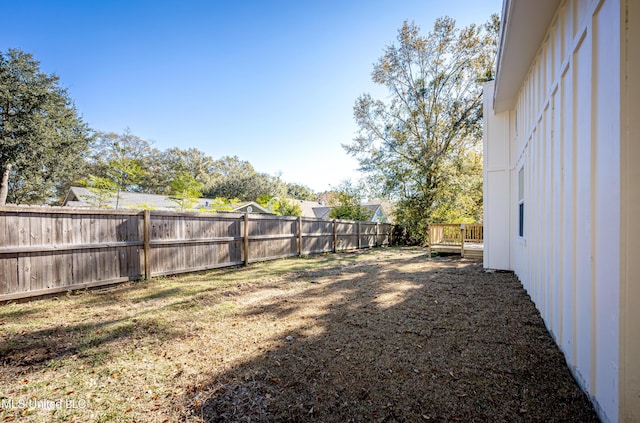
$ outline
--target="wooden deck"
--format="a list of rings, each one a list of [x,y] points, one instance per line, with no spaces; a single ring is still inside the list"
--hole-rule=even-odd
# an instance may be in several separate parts
[[[432,252],[437,252],[461,254],[462,257],[468,256],[479,257],[483,257],[483,225],[479,224],[429,224],[429,244],[428,251],[430,257]]]

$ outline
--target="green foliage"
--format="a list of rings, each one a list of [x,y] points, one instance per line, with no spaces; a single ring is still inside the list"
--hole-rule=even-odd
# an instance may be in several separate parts
[[[228,199],[220,197],[214,199],[210,204],[209,209],[203,209],[198,211],[204,211],[214,213],[221,212],[225,212],[232,211],[235,207],[235,206],[241,202],[240,200],[236,198],[232,199]]]
[[[156,210],[156,207],[150,204],[146,203],[138,203],[136,206],[137,209],[144,210]]]
[[[194,205],[198,203],[198,198],[200,198],[202,194],[200,190],[202,188],[202,184],[196,180],[192,174],[186,173],[181,173],[174,179],[170,183],[172,191],[172,195],[171,199],[178,204],[180,211],[184,211],[193,208]]]
[[[61,196],[76,178],[82,174],[84,162],[83,157],[91,137],[90,129],[79,116],[66,90],[60,87],[58,77],[40,72],[39,63],[32,55],[16,49],[10,49],[6,52],[0,52],[0,172],[8,177],[3,179],[0,191],[0,205],[6,202],[34,204],[50,202],[57,196]]]
[[[282,216],[302,216],[302,209],[299,203],[291,200],[285,199],[270,195],[264,195],[259,197],[256,201],[262,206],[268,209],[277,215]]]
[[[344,181],[335,189],[336,193],[331,200],[332,209],[328,217],[335,219],[340,219],[362,221],[367,221],[371,219],[372,215],[371,211],[361,205],[364,197],[365,189],[363,184],[355,185],[349,181]]]
[[[133,135],[127,129],[123,134],[107,133],[98,133],[91,147],[92,160],[90,162],[90,169],[96,173],[91,173],[89,178],[99,182],[100,189],[105,189],[106,181],[110,181],[115,197],[115,209],[120,208],[121,192],[126,191],[134,192],[140,191],[139,185],[148,173],[143,167],[144,155],[149,149],[149,143]]]
[[[196,148],[185,149],[173,148],[162,150],[152,147],[151,143],[134,135],[127,129],[122,134],[110,133],[100,133],[92,143],[89,156],[89,173],[94,176],[113,180],[122,190],[147,193],[171,195],[178,200],[180,208],[186,210],[193,206],[195,197],[203,197],[222,199],[239,199],[243,201],[252,201],[262,196],[284,198],[297,197],[314,199],[314,194],[306,187],[299,184],[288,184],[273,176],[257,172],[249,162],[240,159],[236,156],[226,156],[215,160]],[[175,181],[183,180],[188,176],[191,183],[197,183],[197,190],[201,194],[192,196],[192,201],[184,201],[190,196],[175,195],[180,189],[175,187]],[[301,213],[295,206],[283,203],[276,206],[280,213],[291,214]],[[208,210],[219,211],[230,209],[234,200],[219,203]]]
[[[174,147],[163,151],[153,148],[144,159],[144,167],[147,172],[139,184],[139,188],[141,192],[162,194],[171,194],[171,181],[177,178],[181,174],[188,174],[201,184],[200,190],[204,190],[206,186],[211,186],[217,176],[215,164],[214,160],[198,149],[192,148],[186,150]]]
[[[87,196],[85,199],[88,203],[95,207],[102,208],[107,208],[110,206],[112,199],[116,196],[118,188],[114,181],[106,178],[90,175],[88,181],[86,181],[86,187],[92,192],[93,196]]]
[[[364,208],[360,206],[351,206],[347,204],[340,204],[333,207],[329,215],[330,218],[335,219],[341,219],[359,221],[366,221],[370,220],[371,216],[371,212]]]
[[[144,172],[139,162],[133,159],[124,157],[114,160],[109,160],[108,165],[107,174],[110,180],[116,184],[119,196],[120,191],[135,191],[136,186],[142,178]]]
[[[305,198],[315,198],[314,194],[304,185],[284,183],[279,177],[257,172],[249,162],[241,160],[236,156],[228,156],[215,160],[195,148],[188,149],[172,148],[162,151],[152,147],[151,143],[134,135],[127,129],[122,134],[110,133],[99,133],[91,144],[88,162],[89,173],[93,179],[85,182],[89,186],[94,186],[99,177],[114,182],[116,187],[114,197],[118,199],[120,191],[138,192],[169,195],[173,197],[181,210],[188,210],[194,206],[198,197],[217,198],[207,211],[229,211],[237,201],[252,201],[259,197],[272,198],[289,198],[294,195]],[[298,204],[279,200],[272,205],[275,213],[285,215],[301,215],[301,209]],[[100,188],[96,185],[95,189],[107,189],[101,195],[108,197],[109,189]]]
[[[471,223],[483,220],[482,195],[482,155],[473,149],[461,153],[445,164],[443,171],[444,188],[436,198],[430,221],[436,223]]]
[[[253,171],[240,170],[227,175],[220,176],[212,186],[205,189],[204,193],[206,197],[215,197],[238,198],[244,201],[252,201],[257,198],[266,195],[273,195],[278,192],[278,184],[277,179],[264,173],[260,173]]]
[[[290,200],[283,199],[280,203],[278,208],[277,213],[282,216],[302,216],[302,210],[301,206],[298,202]]]
[[[446,17],[437,19],[431,32],[425,36],[420,35],[418,26],[405,22],[397,37],[398,45],[387,46],[383,55],[375,65],[372,75],[374,82],[387,88],[389,95],[385,101],[373,99],[369,94],[363,94],[356,102],[353,112],[360,131],[351,144],[342,146],[359,161],[361,170],[367,173],[380,192],[396,200],[398,205],[396,216],[397,221],[425,240],[427,223],[432,220],[473,220],[481,218],[481,168],[477,159],[482,135],[482,82],[492,78],[497,47],[498,16],[493,16],[485,26],[472,25],[458,30],[453,19]]]
[[[301,184],[291,183],[286,183],[286,197],[301,200],[305,200],[312,201],[316,200],[317,196],[310,188],[306,186]]]

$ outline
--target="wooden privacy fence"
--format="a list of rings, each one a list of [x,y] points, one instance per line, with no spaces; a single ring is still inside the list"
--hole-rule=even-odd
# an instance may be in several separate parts
[[[475,255],[482,255],[483,251],[483,224],[429,224],[429,244],[428,253],[430,257],[432,251],[451,252],[459,252],[463,258],[465,254]]]
[[[190,272],[300,255],[389,245],[392,225],[338,220],[325,220],[252,214],[217,214],[152,211],[102,210],[0,206],[0,301],[36,296],[157,276]]]

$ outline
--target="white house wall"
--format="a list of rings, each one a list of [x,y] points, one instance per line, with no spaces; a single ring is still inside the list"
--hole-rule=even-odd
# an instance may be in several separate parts
[[[509,267],[514,270],[540,311],[548,328],[565,354],[568,363],[579,383],[593,399],[603,420],[618,421],[620,254],[620,95],[621,87],[620,16],[625,0],[570,0],[561,4],[517,96],[514,111],[508,112],[513,134],[509,148],[510,202],[510,240],[512,256],[508,258]],[[524,237],[518,236],[518,172],[523,165],[525,170],[524,219]],[[486,227],[502,217],[485,210]],[[487,196],[497,195],[494,187],[488,187]],[[487,248],[490,255],[494,248],[489,237]],[[498,190],[505,190],[504,181],[499,181]],[[489,186],[496,177],[486,172],[490,179]],[[495,230],[487,230],[487,236],[491,237]]]
[[[496,269],[510,269],[510,246],[511,222],[509,193],[511,189],[510,150],[510,111],[497,114],[490,113],[494,87],[494,82],[485,83],[483,95],[485,120],[491,120],[485,123],[483,146],[483,167],[484,171],[483,186],[484,210],[484,226],[493,229],[485,234],[483,258],[485,268]]]

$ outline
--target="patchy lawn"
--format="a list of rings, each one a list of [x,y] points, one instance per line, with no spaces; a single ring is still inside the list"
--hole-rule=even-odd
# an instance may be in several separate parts
[[[149,281],[18,304],[0,305],[0,392],[2,421],[242,421],[395,422],[449,421],[598,421],[585,395],[577,387],[533,304],[512,273],[483,273],[480,261],[456,257],[428,259],[423,249],[391,248],[266,262],[240,268]]]

